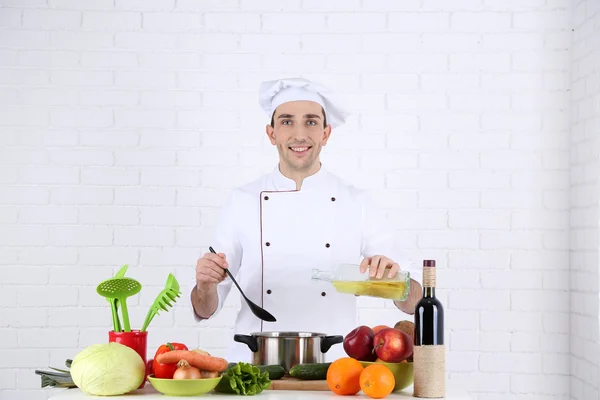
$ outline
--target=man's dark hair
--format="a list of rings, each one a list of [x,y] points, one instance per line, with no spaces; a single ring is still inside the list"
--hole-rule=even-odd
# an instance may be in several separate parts
[[[322,106],[321,108],[323,116],[323,123],[324,123],[323,127],[327,127],[326,113],[325,112]],[[274,128],[274,112],[271,119],[270,125]]]

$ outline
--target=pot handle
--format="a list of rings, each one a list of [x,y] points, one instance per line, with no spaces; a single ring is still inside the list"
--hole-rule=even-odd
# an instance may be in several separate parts
[[[252,336],[239,334],[235,334],[234,337],[234,341],[246,344],[252,352],[257,352],[258,350],[258,342],[256,338],[257,337]]]
[[[326,336],[322,339],[321,344],[321,353],[325,353],[330,349],[332,345],[343,342],[343,336],[339,335],[334,335],[332,336]]]

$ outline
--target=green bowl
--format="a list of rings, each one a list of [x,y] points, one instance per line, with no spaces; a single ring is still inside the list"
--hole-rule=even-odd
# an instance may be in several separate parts
[[[360,361],[361,365],[365,368],[370,365],[375,363],[384,365],[390,369],[394,376],[395,380],[395,384],[394,391],[400,391],[404,389],[413,384],[413,363],[404,362],[398,363],[376,362],[372,362]]]
[[[154,388],[160,393],[171,396],[195,396],[205,394],[215,389],[222,378],[222,376],[216,378],[194,379],[179,379],[181,380],[156,378],[152,375],[148,375],[148,379]]]

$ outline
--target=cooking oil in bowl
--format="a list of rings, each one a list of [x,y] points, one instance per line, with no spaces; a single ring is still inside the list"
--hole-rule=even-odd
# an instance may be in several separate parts
[[[338,292],[363,296],[377,297],[402,301],[405,299],[407,291],[407,284],[404,282],[369,281],[364,281],[360,282],[356,281],[333,281],[331,282]]]
[[[338,292],[348,294],[384,298],[400,301],[404,301],[408,294],[410,286],[410,274],[406,271],[400,271],[391,278],[387,278],[387,270],[382,278],[371,277],[369,273],[360,273],[360,265],[348,264],[340,264],[335,271],[314,269],[312,275],[312,280],[321,280],[331,282]]]

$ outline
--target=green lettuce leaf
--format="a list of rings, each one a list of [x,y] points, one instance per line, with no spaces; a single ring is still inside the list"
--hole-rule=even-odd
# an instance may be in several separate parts
[[[249,395],[255,395],[270,387],[271,382],[267,371],[261,373],[260,369],[254,365],[242,362],[239,362],[228,369],[215,389],[217,392],[230,394]]]

